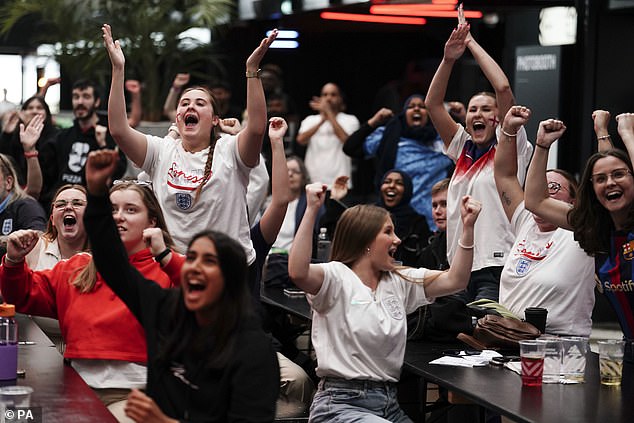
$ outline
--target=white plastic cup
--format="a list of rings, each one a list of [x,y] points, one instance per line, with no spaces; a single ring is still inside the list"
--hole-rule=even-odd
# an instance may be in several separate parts
[[[563,344],[561,339],[553,336],[543,336],[538,339],[545,342],[546,346],[544,362],[543,381],[545,383],[559,383],[563,358]]]
[[[584,383],[585,379],[586,355],[588,350],[588,337],[562,337],[563,351],[562,373],[565,380],[571,382]]]
[[[519,341],[521,362],[521,371],[522,385],[532,387],[540,387],[542,384],[544,365],[545,350],[546,344],[544,341],[536,340],[524,340]]]
[[[624,352],[625,341],[619,340],[603,340],[598,341],[599,351],[599,360],[600,368],[601,384],[609,386],[617,386],[621,384]]]
[[[30,398],[33,391],[32,387],[19,385],[17,386],[10,386],[0,387],[0,421],[5,421],[3,420],[7,414],[8,409],[22,408],[26,408],[30,407]]]
[[[33,390],[31,387],[22,385],[17,385],[15,386],[10,386],[0,387],[0,402],[8,405],[14,407],[30,407],[30,397]]]

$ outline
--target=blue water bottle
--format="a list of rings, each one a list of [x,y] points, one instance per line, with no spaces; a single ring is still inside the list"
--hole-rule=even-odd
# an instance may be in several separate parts
[[[13,380],[17,378],[18,334],[17,323],[15,319],[15,306],[10,304],[2,303],[0,306],[0,380]]]

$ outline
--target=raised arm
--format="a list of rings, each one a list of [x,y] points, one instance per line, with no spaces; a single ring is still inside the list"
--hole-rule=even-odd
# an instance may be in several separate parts
[[[90,152],[85,167],[88,204],[84,216],[84,221],[87,234],[92,247],[93,260],[99,273],[105,282],[126,305],[143,326],[144,322],[142,318],[144,309],[155,307],[156,303],[149,298],[160,298],[162,294],[153,294],[164,291],[159,285],[146,279],[130,263],[124,246],[111,213],[112,207],[108,195],[108,184],[116,168],[119,156],[115,150],[102,149]]]
[[[608,126],[610,118],[610,112],[603,110],[596,110],[592,113],[593,125],[594,131],[597,138],[598,150],[600,152],[604,152],[614,148],[611,138],[608,131]]]
[[[113,40],[111,28],[108,24],[103,24],[102,29],[104,43],[112,64],[112,75],[110,92],[108,106],[108,124],[110,133],[120,148],[130,159],[133,163],[139,167],[143,165],[147,150],[147,140],[144,134],[132,128],[129,124],[126,112],[126,108],[124,92],[124,75],[125,57],[118,41]]]
[[[22,145],[27,164],[26,187],[25,191],[35,199],[39,199],[43,184],[43,178],[38,156],[38,152],[35,148],[44,126],[44,122],[41,115],[35,115],[26,127],[20,122],[20,141]]]
[[[498,120],[501,122],[510,108],[515,104],[515,102],[508,79],[500,67],[490,56],[473,38],[470,32],[467,36],[469,50],[490,83],[493,87],[495,92],[498,109]],[[458,20],[459,24],[466,24],[466,20],[464,16],[463,4],[461,3],[458,9]]]
[[[429,271],[424,281],[426,294],[429,297],[435,297],[447,295],[460,291],[466,288],[470,278],[473,258],[474,240],[474,226],[481,209],[481,203],[473,199],[469,196],[463,196],[461,203],[461,216],[463,224],[463,230],[458,244],[459,247],[455,255],[450,268],[448,271]]]
[[[42,97],[43,99],[46,95],[50,87],[58,84],[62,81],[60,77],[55,77],[53,78],[49,78],[47,79],[42,87],[40,87],[36,94],[36,95]]]
[[[271,195],[271,202],[265,211],[260,221],[260,227],[263,238],[267,243],[272,244],[276,239],[286,214],[290,196],[288,170],[284,148],[283,138],[288,128],[286,121],[278,117],[272,117],[269,123],[269,137],[271,145],[272,158]]]
[[[522,125],[526,124],[531,114],[530,109],[522,106],[513,106],[509,110],[504,119],[500,133],[500,140],[496,147],[494,163],[494,176],[496,185],[501,202],[508,220],[511,221],[514,213],[518,206],[524,199],[524,194],[521,186],[517,178],[517,144],[516,135]]]
[[[617,124],[617,129],[620,136],[626,148],[631,161],[634,157],[634,113],[623,113],[616,116]]]
[[[435,127],[442,139],[447,148],[457,131],[459,126],[450,115],[444,105],[444,100],[450,76],[455,62],[461,57],[470,41],[467,38],[469,31],[469,25],[462,24],[453,30],[448,40],[445,45],[443,58],[430,84],[428,92],[424,102],[432,121]]]
[[[267,38],[263,39],[259,45],[248,58],[246,62],[247,90],[247,103],[246,108],[249,118],[249,123],[238,135],[238,151],[243,162],[249,167],[253,167],[258,163],[263,139],[267,126],[267,113],[264,92],[260,78],[256,77],[258,72],[261,61],[271,44],[277,36],[277,29],[274,29]]]
[[[498,118],[501,122],[510,108],[514,105],[515,101],[509,81],[505,74],[498,64],[491,57],[472,37],[468,47],[483,73],[492,86],[495,92],[498,109]]]
[[[314,183],[306,186],[307,207],[299,227],[294,238],[290,253],[288,270],[291,280],[300,288],[307,293],[314,294],[318,293],[323,283],[324,275],[323,269],[318,265],[309,263],[312,254],[313,230],[315,222],[319,213],[319,210],[325,199],[327,186],[320,183]]]
[[[527,209],[536,214],[545,220],[559,227],[572,230],[572,228],[568,220],[568,212],[570,211],[571,205],[562,201],[557,200],[549,196],[546,176],[546,171],[549,149],[552,144],[564,134],[566,127],[563,122],[553,119],[549,119],[544,121],[540,122],[536,142],[536,148],[528,170],[525,187],[525,205]]]
[[[176,110],[179,98],[184,86],[189,83],[190,77],[189,73],[178,73],[175,77],[169,91],[163,106],[163,113],[171,122],[175,122],[176,116]]]

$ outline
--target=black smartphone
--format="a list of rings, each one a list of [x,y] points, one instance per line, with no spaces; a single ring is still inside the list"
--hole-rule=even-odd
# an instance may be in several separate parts
[[[478,355],[482,352],[478,350],[468,349],[447,349],[449,350],[444,350],[442,353],[447,356],[462,357],[461,352],[464,352],[464,355]]]
[[[490,363],[494,365],[503,365],[508,362],[516,362],[521,361],[521,360],[520,356],[510,355],[505,355],[507,356],[503,356],[493,357],[490,361]]]

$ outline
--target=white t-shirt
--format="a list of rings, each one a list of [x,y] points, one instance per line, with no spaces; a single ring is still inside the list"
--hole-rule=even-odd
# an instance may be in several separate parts
[[[224,135],[216,142],[210,178],[201,191],[199,200],[195,203],[195,192],[202,180],[209,149],[191,153],[184,150],[181,140],[174,140],[170,137],[162,138],[146,135],[148,143],[146,156],[142,168],[151,177],[153,189],[162,207],[169,230],[178,248],[183,252],[191,238],[198,232],[211,229],[222,232],[239,241],[246,251],[248,263],[255,261],[255,253],[250,237],[247,215],[246,192],[249,179],[250,168],[243,163],[238,153],[237,136]]]
[[[269,176],[265,163],[264,157],[261,154],[259,164],[252,168],[249,177],[249,182],[247,188],[246,200],[247,202],[249,222],[249,227],[252,227],[260,217],[260,212],[266,200],[268,192]]]
[[[474,231],[475,249],[474,247],[472,271],[494,266],[504,266],[509,251],[515,239],[512,233],[511,228],[500,201],[494,178],[494,153],[486,157],[482,157],[468,169],[462,169],[457,166],[451,179],[447,196],[447,259],[451,262],[458,246],[458,241],[462,232],[462,223],[460,211],[461,200],[464,195],[469,195],[482,203],[482,209],[475,224]],[[528,140],[524,126],[518,132],[517,140],[518,180],[523,185],[533,148]],[[460,126],[446,151],[447,155],[457,162],[466,142],[472,137]],[[499,125],[496,131],[496,137],[499,132]]]
[[[421,305],[428,304],[433,300],[426,297],[422,283],[409,282],[393,272],[388,273],[381,279],[375,292],[365,285],[351,269],[339,262],[320,264],[325,272],[323,284],[316,295],[306,294],[312,309],[312,341],[315,348],[318,364],[316,372],[319,377],[334,377],[348,379],[364,379],[395,382],[399,380],[404,357],[407,333],[407,315]],[[403,274],[413,279],[423,281],[427,269],[402,269]]]
[[[324,183],[330,187],[336,178],[343,175],[351,177],[351,159],[343,151],[343,144],[336,135],[332,125],[329,121],[325,121],[310,139],[307,148],[305,156],[305,164],[310,176],[311,181]],[[341,112],[336,115],[336,120],[348,135],[356,131],[360,126],[357,118],[353,115]],[[319,123],[322,117],[318,114],[308,116],[302,121],[299,129],[299,133],[305,132]]]
[[[290,251],[295,235],[295,231],[297,226],[296,217],[296,213],[299,197],[289,202],[287,206],[287,210],[282,224],[277,237],[273,244],[272,248],[282,249],[288,251]]]
[[[529,307],[540,307],[548,309],[546,332],[554,334],[586,336],[590,335],[592,323],[591,316],[594,304],[594,259],[586,254],[574,239],[573,232],[561,228],[548,232],[541,232],[531,213],[525,209],[523,201],[515,211],[511,222],[516,239],[501,275],[499,302],[519,317],[523,318],[525,309]]]

